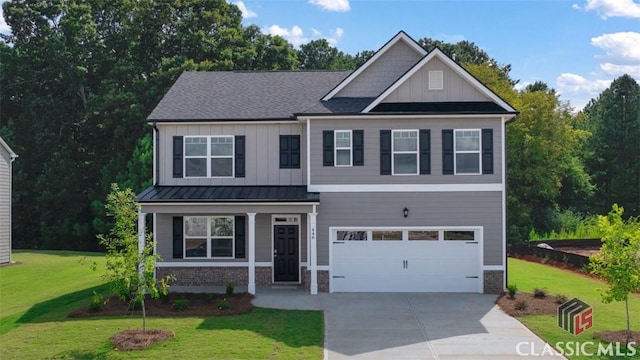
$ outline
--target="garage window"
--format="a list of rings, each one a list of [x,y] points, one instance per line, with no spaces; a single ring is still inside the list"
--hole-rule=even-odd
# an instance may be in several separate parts
[[[444,240],[448,241],[452,240],[455,241],[457,240],[466,241],[472,240],[471,241],[475,240],[475,232],[473,231],[444,231]]]
[[[368,232],[366,231],[351,231],[345,230],[347,231],[338,231],[337,234],[337,240],[340,241],[367,241],[368,239]]]
[[[402,241],[403,239],[403,231],[387,231],[381,230],[383,231],[378,231],[374,230],[373,232],[372,230],[372,240],[375,241]]]
[[[419,230],[415,231],[408,231],[408,240],[411,241],[438,241],[439,239],[439,231],[434,231]]]

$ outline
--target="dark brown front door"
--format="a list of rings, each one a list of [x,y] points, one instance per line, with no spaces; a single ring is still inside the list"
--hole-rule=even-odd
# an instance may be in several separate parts
[[[299,259],[298,242],[299,238],[297,225],[276,225],[274,228],[274,282],[295,282],[299,281]]]

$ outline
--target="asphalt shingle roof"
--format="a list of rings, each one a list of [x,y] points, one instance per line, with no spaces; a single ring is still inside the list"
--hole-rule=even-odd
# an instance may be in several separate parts
[[[328,109],[320,105],[321,98],[352,72],[350,71],[257,71],[237,72],[218,71],[214,72],[184,72],[148,117],[149,121],[214,120],[228,120],[291,119],[295,113],[308,112],[304,110],[318,107],[318,112],[332,112]]]
[[[320,202],[320,195],[316,192],[307,192],[307,186],[151,186],[145,190],[136,197],[136,201],[140,203],[194,202],[221,203],[274,202]]]

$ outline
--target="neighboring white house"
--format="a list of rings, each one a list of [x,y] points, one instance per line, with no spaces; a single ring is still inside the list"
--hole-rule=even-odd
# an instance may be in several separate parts
[[[0,137],[0,264],[11,263],[11,211],[12,177],[12,163],[17,156],[4,140]]]

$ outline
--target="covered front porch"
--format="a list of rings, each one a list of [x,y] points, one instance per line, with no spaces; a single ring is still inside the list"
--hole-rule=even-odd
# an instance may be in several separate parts
[[[306,186],[153,186],[142,192],[136,199],[140,206],[138,227],[141,247],[144,242],[147,214],[153,214],[154,251],[164,259],[156,264],[156,274],[160,276],[172,274],[176,277],[175,285],[182,287],[201,287],[222,286],[230,282],[252,294],[256,294],[256,287],[276,285],[302,285],[312,294],[317,294],[319,289],[318,281],[316,223],[319,194],[306,192]]]

